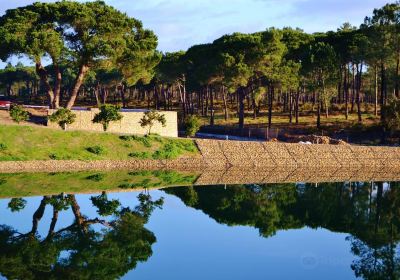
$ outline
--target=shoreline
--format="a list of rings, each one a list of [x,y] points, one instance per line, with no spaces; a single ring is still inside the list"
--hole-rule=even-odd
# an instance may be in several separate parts
[[[315,169],[295,167],[273,167],[261,169],[244,169],[231,168],[224,170],[184,171],[166,170],[136,170],[132,172],[128,170],[117,170],[109,172],[101,171],[55,172],[21,173],[0,174],[0,198],[6,198],[26,196],[34,196],[46,194],[53,195],[61,193],[89,193],[114,192],[126,192],[146,190],[161,189],[168,187],[182,186],[237,185],[262,184],[298,184],[306,183],[313,184],[317,187],[319,183],[364,182],[400,182],[400,172],[394,170],[376,171],[369,168],[319,168]]]
[[[336,168],[365,169],[375,172],[400,172],[400,148],[392,147],[383,147],[340,145],[275,143],[267,142],[231,141],[196,139],[194,141],[199,151],[197,155],[180,157],[176,159],[164,159],[160,160],[148,159],[112,160],[40,160],[18,161],[0,161],[0,173],[41,172],[63,172],[96,170],[100,171],[115,170],[166,170],[189,171],[209,171],[235,169],[242,170],[281,168],[328,169]]]

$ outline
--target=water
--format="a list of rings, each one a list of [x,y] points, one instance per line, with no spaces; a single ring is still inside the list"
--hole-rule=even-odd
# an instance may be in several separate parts
[[[398,243],[400,236],[400,183],[341,183],[299,184],[287,184],[172,187],[131,191],[69,195],[65,193],[59,195],[7,198],[0,199],[0,273],[4,279],[259,279],[354,279],[358,276],[362,279],[400,279],[400,250]]]

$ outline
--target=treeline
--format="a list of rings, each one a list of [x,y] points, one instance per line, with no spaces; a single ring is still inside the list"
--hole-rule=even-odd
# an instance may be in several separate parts
[[[0,73],[1,81],[6,93],[10,95],[18,94],[13,88],[17,83],[30,97],[39,93],[49,96],[50,107],[58,108],[61,104],[71,109],[77,96],[80,103],[90,105],[112,102],[122,103],[123,107],[136,106],[167,110],[179,109],[183,117],[194,114],[208,117],[212,126],[215,121],[215,113],[221,113],[226,120],[233,114],[238,115],[240,128],[244,127],[245,113],[249,111],[254,119],[263,111],[267,112],[267,123],[271,127],[273,112],[280,110],[287,114],[289,123],[298,123],[300,115],[311,111],[317,115],[317,127],[321,125],[321,116],[328,117],[332,111],[341,112],[347,119],[351,113],[357,113],[359,123],[363,122],[363,112],[373,112],[384,120],[388,102],[400,96],[400,3],[388,4],[376,10],[358,28],[346,23],[336,31],[309,34],[299,29],[286,28],[280,29],[271,28],[265,31],[249,34],[236,33],[223,36],[211,43],[193,46],[186,51],[162,54],[156,51],[157,40],[153,33],[142,28],[140,22],[130,18],[99,1],[84,4],[69,1],[51,4],[37,3],[33,5],[8,11],[0,20],[0,34],[6,35],[1,50],[3,60],[13,54],[26,54],[35,61],[35,74],[31,68],[23,68],[31,74],[27,76],[17,74],[19,67],[14,71],[15,75],[10,78],[10,66]],[[31,90],[26,80],[40,80],[39,91]],[[51,57],[52,64],[46,68],[42,66],[41,57]],[[81,9],[85,15],[85,25],[81,23],[77,9]],[[56,50],[48,47],[50,42],[59,43]],[[108,23],[108,14],[113,16],[115,20]],[[21,22],[30,23],[21,30]],[[67,16],[60,11],[69,11]],[[128,29],[130,36],[124,34]]]

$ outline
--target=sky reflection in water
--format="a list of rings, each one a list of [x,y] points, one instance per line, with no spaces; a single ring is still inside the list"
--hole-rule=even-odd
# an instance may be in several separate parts
[[[359,184],[327,183],[316,186],[312,184],[282,184],[218,186],[174,187],[152,191],[34,197],[13,200],[7,199],[0,200],[0,272],[4,277],[28,279],[47,279],[52,277],[106,279],[115,278],[134,279],[252,279],[354,279],[356,275],[366,279],[395,279],[399,277],[400,256],[398,244],[399,234],[400,189],[398,183],[384,184]],[[43,215],[38,221],[37,232],[32,221],[43,203],[44,209]],[[58,218],[53,232],[49,234],[55,209],[59,209]],[[23,210],[12,212],[9,206]]]

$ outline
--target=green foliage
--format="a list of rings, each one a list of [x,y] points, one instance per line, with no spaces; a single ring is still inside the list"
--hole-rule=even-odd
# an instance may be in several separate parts
[[[65,108],[60,108],[50,116],[49,115],[49,120],[52,122],[57,122],[62,129],[65,130],[67,129],[67,124],[72,124],[75,120],[77,115],[70,110]]]
[[[182,141],[166,141],[161,148],[153,153],[152,158],[155,159],[174,159],[178,157],[184,151],[190,152],[194,152],[198,149],[196,147],[192,141],[188,142]]]
[[[94,182],[99,182],[103,180],[105,176],[104,174],[98,173],[96,174],[90,175],[86,177],[87,180],[96,181]]]
[[[0,151],[4,151],[7,150],[7,145],[3,143],[0,143]]]
[[[143,178],[135,183],[124,183],[118,186],[119,188],[128,189],[132,189],[136,188],[143,187],[149,188],[154,187],[178,185],[192,185],[196,179],[196,175],[189,174],[184,174],[179,172],[167,170],[152,171],[148,171],[140,171],[130,172],[129,175],[139,178]]]
[[[104,131],[107,131],[110,122],[114,121],[118,121],[122,119],[124,117],[120,113],[119,111],[121,107],[119,106],[109,104],[105,104],[100,107],[100,112],[95,115],[93,121],[95,123],[101,123],[103,126]]]
[[[103,147],[99,146],[94,146],[90,147],[87,147],[86,150],[91,153],[97,155],[102,155],[106,153],[106,151]]]
[[[51,205],[57,211],[49,225],[50,231],[43,234],[34,227],[30,231],[22,233],[8,225],[0,225],[0,268],[2,276],[11,279],[117,279],[122,277],[129,271],[134,269],[138,263],[146,261],[152,254],[152,246],[156,241],[155,235],[144,227],[155,207],[163,207],[159,200],[154,200],[148,195],[147,199],[143,200],[142,196],[138,196],[139,203],[131,210],[128,206],[118,209],[120,204],[119,200],[108,200],[105,193],[92,199],[93,203],[98,209],[99,214],[107,215],[111,213],[116,214],[105,221],[102,217],[89,218],[82,212],[75,195],[66,195],[43,196],[37,211],[32,210],[30,220],[40,220],[47,207]],[[61,230],[53,228],[59,217],[58,212],[67,210],[71,208],[77,218]],[[105,231],[102,226],[108,226]],[[38,256],[40,256],[40,260],[38,264]],[[64,254],[67,250],[69,254]]]
[[[59,156],[58,156],[54,153],[50,153],[49,156],[50,159],[55,160],[59,160],[60,159]]]
[[[129,157],[131,157],[141,159],[147,159],[151,158],[151,154],[148,152],[131,152],[133,153],[129,153]]]
[[[18,123],[29,120],[29,113],[26,111],[24,109],[21,105],[12,105],[9,112],[10,116],[12,119],[14,121]]]
[[[185,132],[186,136],[190,137],[194,137],[195,135],[199,130],[201,126],[201,124],[199,118],[193,115],[190,116],[185,119]]]
[[[120,139],[126,141],[135,141],[140,143],[144,146],[149,148],[152,147],[151,141],[151,137],[149,136],[145,136],[145,137],[133,135],[129,136],[123,135],[125,136],[120,136]]]
[[[400,99],[394,98],[390,100],[389,100],[388,104],[384,106],[383,124],[385,128],[386,128],[391,131],[395,131],[400,130]]]
[[[156,122],[160,123],[164,128],[166,125],[166,119],[164,114],[161,114],[155,111],[151,110],[144,113],[143,117],[141,118],[139,122],[142,128],[148,127],[148,135],[152,134],[151,133],[151,130],[152,128],[155,124]]]
[[[25,208],[27,201],[25,199],[21,198],[13,198],[9,201],[8,206],[8,208],[13,212],[18,212]]]
[[[82,3],[71,1],[60,1],[53,3],[36,3],[23,7],[8,10],[0,19],[0,58],[4,61],[12,55],[25,54],[36,63],[37,72],[43,81],[52,106],[56,105],[54,101],[54,92],[49,84],[48,75],[42,65],[43,57],[49,57],[53,64],[57,66],[64,60],[75,69],[79,69],[75,76],[80,78],[74,80],[71,95],[66,108],[72,108],[79,89],[85,77],[91,68],[100,68],[104,67],[115,68],[126,83],[132,85],[138,82],[148,83],[154,75],[153,69],[159,62],[161,54],[156,51],[157,43],[157,38],[152,31],[144,29],[141,22],[136,19],[132,18],[101,1],[94,1]],[[54,77],[58,74],[58,67],[54,67]]]
[[[116,170],[108,172],[99,172],[95,173],[92,171],[72,172],[50,173],[29,173],[7,174],[0,174],[0,197],[3,198],[29,196],[38,196],[46,194],[57,194],[62,192],[67,193],[100,193],[103,191],[113,191],[118,190],[119,186],[125,184],[136,184],[143,186],[140,182],[149,181],[148,186],[167,186],[190,185],[194,183],[199,174],[195,172],[161,171],[166,177],[162,177],[158,171],[136,171],[130,172],[122,170]],[[163,181],[167,177],[173,178],[173,181]],[[172,172],[174,174],[167,175]],[[40,188],[36,187],[40,184]]]
[[[104,191],[101,195],[97,196],[93,196],[90,198],[94,206],[98,208],[97,213],[102,216],[109,216],[117,213],[118,206],[119,208],[121,204],[117,199],[108,200],[107,195]]]

